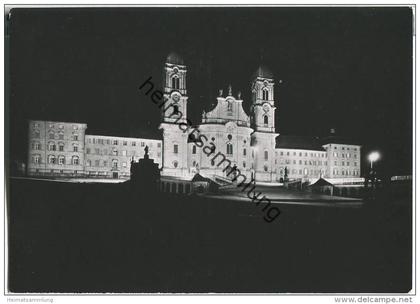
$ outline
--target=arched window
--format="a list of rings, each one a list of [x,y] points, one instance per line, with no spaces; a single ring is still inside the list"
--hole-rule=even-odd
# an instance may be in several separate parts
[[[55,136],[54,132],[50,132],[49,135],[49,139],[54,139],[55,137]]]
[[[177,76],[173,76],[175,77],[172,77],[172,88],[175,89],[179,89],[179,83],[180,85],[179,78]]]
[[[264,126],[268,126],[268,116],[266,115],[263,116]]]
[[[51,164],[55,164],[56,163],[56,159],[54,155],[48,155],[48,163]]]
[[[196,154],[196,147],[197,146],[193,145],[192,150],[192,154]]]
[[[267,160],[268,160],[268,152],[266,149],[264,152],[264,159]]]
[[[79,165],[79,157],[77,156],[72,156],[72,164],[75,165]]]
[[[233,145],[230,143],[228,143],[227,146],[227,153],[228,155],[232,155],[233,153]]]
[[[268,90],[267,89],[263,89],[263,100],[268,100]]]
[[[268,170],[268,166],[266,165],[264,165],[264,171],[267,172]]]
[[[65,163],[65,157],[62,155],[60,155],[58,159],[59,166],[60,165],[64,165]]]
[[[59,150],[60,151],[64,151],[64,143],[60,143],[58,144]]]

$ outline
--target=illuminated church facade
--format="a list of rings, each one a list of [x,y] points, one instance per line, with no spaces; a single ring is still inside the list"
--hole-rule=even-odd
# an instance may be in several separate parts
[[[276,106],[274,91],[275,81],[272,73],[266,67],[259,67],[253,76],[251,85],[252,99],[248,115],[243,106],[243,100],[240,93],[233,95],[231,86],[225,93],[220,89],[217,102],[211,110],[202,112],[201,122],[197,125],[193,125],[188,118],[187,66],[179,55],[172,53],[166,58],[164,69],[164,86],[162,93],[165,105],[162,109],[161,122],[159,128],[162,132],[162,139],[131,138],[86,134],[87,124],[44,121],[29,121],[29,136],[27,175],[40,175],[92,177],[127,179],[130,175],[130,163],[142,157],[145,146],[149,147],[151,156],[160,167],[162,176],[190,180],[197,174],[213,179],[226,179],[230,171],[226,167],[238,169],[247,178],[253,178],[258,182],[274,183],[283,181],[285,177],[289,179],[346,178],[360,178],[360,145],[350,143],[333,136],[324,139],[283,136],[276,132],[275,122]]]

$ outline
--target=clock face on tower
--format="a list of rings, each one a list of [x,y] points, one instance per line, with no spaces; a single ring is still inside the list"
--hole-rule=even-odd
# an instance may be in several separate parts
[[[265,104],[263,107],[264,112],[267,113],[268,112],[270,108],[268,104]]]
[[[178,94],[175,94],[175,96],[174,94],[172,98],[174,101],[175,102],[177,103],[179,101],[180,97]]]

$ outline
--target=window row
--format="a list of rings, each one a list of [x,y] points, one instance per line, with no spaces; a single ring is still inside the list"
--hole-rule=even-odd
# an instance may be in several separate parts
[[[311,157],[316,157],[325,158],[327,157],[326,153],[317,153],[299,152],[295,152],[297,151],[291,152],[287,151],[287,152],[280,151],[280,156],[288,156],[292,155],[294,156],[298,156],[302,157],[302,156],[306,157],[310,156]],[[276,155],[277,157],[277,153],[276,151]]]
[[[324,170],[320,169],[310,169],[306,168],[302,169],[298,169],[294,168],[290,169],[288,167],[288,173],[293,175],[297,174],[305,176],[317,176],[324,175]],[[280,175],[283,175],[284,173],[283,169],[280,170]]]
[[[86,160],[86,166],[89,167],[95,166],[96,167],[106,167],[108,166],[108,162],[105,160],[93,160],[95,161],[90,160]],[[118,169],[118,160],[114,159],[115,160],[112,160],[110,164],[111,164],[112,168],[116,169],[117,167]],[[125,168],[127,167],[127,162],[125,161],[123,162],[122,163],[122,167]]]
[[[53,164],[66,165],[64,164],[79,165],[80,160],[78,156],[71,156],[66,162],[66,157],[62,155],[57,156],[53,155],[48,155],[47,158],[47,163],[49,164]],[[41,155],[33,155],[31,161],[35,164],[40,164],[42,163],[42,159]]]
[[[121,145],[126,146],[130,145],[133,146],[137,146],[138,143],[136,141],[132,141],[130,142],[126,140],[107,139],[99,138],[88,138],[87,142],[89,143],[106,145],[118,145],[123,144]],[[153,142],[151,142],[147,143],[142,141],[140,144],[141,147],[145,147],[146,145],[147,144],[149,148],[152,148],[153,146]],[[162,143],[158,142],[157,145],[158,148],[160,148]]]
[[[295,164],[304,165],[319,166],[323,166],[321,165],[327,166],[328,164],[328,162],[326,161],[322,162],[324,161],[308,160],[292,160],[286,159],[285,162],[287,164]],[[277,160],[274,162],[277,163]]]
[[[333,176],[359,176],[359,170],[348,170],[350,169],[344,170],[339,171],[341,170],[334,168],[333,171]],[[341,175],[340,173],[341,171]]]
[[[351,158],[351,154],[349,153],[341,153],[341,158]],[[333,157],[337,157],[335,158],[339,157],[340,154],[336,152],[334,152],[333,155]],[[354,154],[353,157],[356,158],[357,158],[357,154]]]
[[[342,161],[341,164],[343,166],[350,166],[350,162],[348,161],[346,162]],[[334,165],[337,166],[338,164],[338,162],[336,161],[334,161]],[[356,162],[354,162],[353,165],[356,166],[359,164]]]
[[[108,150],[106,149],[102,149],[104,150],[97,148],[94,149],[90,148],[86,148],[86,154],[106,155],[121,156],[143,156],[142,154],[135,150],[130,151],[126,150],[118,150],[114,148],[109,151],[110,154],[108,154]],[[157,156],[158,158],[161,157],[161,152],[157,152]],[[149,149],[149,155],[153,154],[152,153]]]
[[[345,150],[349,150],[351,149],[349,147],[345,148],[346,147],[341,147],[342,152],[343,151]],[[358,148],[356,147],[355,147],[350,150],[356,151],[358,151]],[[334,146],[334,149],[337,150],[337,146]]]
[[[56,127],[57,126],[53,123],[49,123],[48,125],[49,129],[52,129]],[[34,123],[33,124],[33,128],[39,128],[40,124],[36,122]],[[58,127],[60,129],[64,129],[64,125],[63,124],[59,124]],[[73,125],[73,130],[77,130],[78,128],[78,126],[77,125]]]

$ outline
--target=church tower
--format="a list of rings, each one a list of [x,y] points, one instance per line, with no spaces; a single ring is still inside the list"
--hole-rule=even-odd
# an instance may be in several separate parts
[[[275,120],[274,83],[273,75],[266,67],[260,66],[254,75],[251,88],[252,92],[251,119],[251,126],[254,130],[252,137],[252,145],[254,148],[254,161],[253,159],[256,180],[268,182],[275,181],[275,173],[274,154],[276,142],[276,138],[279,134],[275,132]]]
[[[165,102],[162,108],[162,122],[159,128],[163,130],[163,168],[162,175],[171,176],[185,177],[188,171],[187,166],[187,159],[188,145],[187,147],[188,132],[183,132],[182,127],[180,129],[180,124],[185,124],[187,120],[187,103],[188,99],[186,85],[186,80],[187,68],[182,58],[177,53],[172,53],[167,56],[164,68],[164,77],[163,81],[164,87],[163,93]]]

